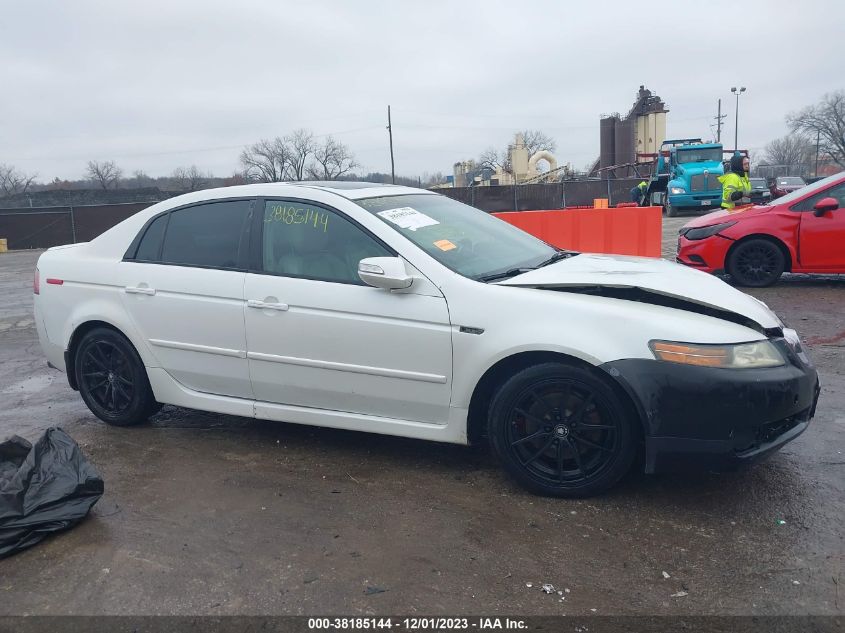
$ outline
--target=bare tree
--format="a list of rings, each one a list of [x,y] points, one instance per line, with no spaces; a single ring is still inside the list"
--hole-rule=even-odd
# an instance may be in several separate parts
[[[491,147],[482,152],[478,159],[477,164],[480,168],[489,169],[495,172],[500,167],[504,173],[512,173],[512,167],[510,157],[510,152],[512,145],[510,145],[502,151],[497,150],[495,147]],[[524,130],[521,132],[529,157],[542,150],[546,150],[552,152],[556,149],[556,143],[552,137],[539,130]]]
[[[223,186],[230,186],[243,185],[249,183],[249,178],[247,174],[243,171],[234,171],[231,176],[223,179]]]
[[[552,137],[539,130],[523,130],[522,133],[525,144],[528,150],[529,157],[539,151],[545,150],[551,152],[556,151],[556,142]]]
[[[135,188],[149,187],[153,185],[153,179],[149,176],[141,169],[133,171],[131,181],[132,186],[137,187]]]
[[[805,137],[800,134],[792,134],[772,141],[767,144],[764,151],[764,164],[773,165],[788,165],[805,166],[809,165],[814,151],[814,145]]]
[[[793,132],[799,132],[811,138],[819,137],[819,152],[827,155],[839,165],[845,167],[845,91],[842,90],[826,94],[818,104],[810,106],[787,116],[787,123]]]
[[[316,144],[313,133],[306,129],[300,128],[284,138],[284,141],[290,150],[290,173],[291,179],[299,181],[303,180],[309,157],[315,152]]]
[[[36,174],[30,175],[18,171],[15,167],[10,165],[0,164],[0,189],[5,197],[17,194],[22,194],[28,191],[36,177]]]
[[[489,169],[495,172],[499,168],[506,172],[510,172],[510,167],[509,152],[506,150],[501,152],[491,147],[482,152],[478,159],[477,164],[479,167]]]
[[[447,181],[445,176],[442,172],[438,171],[433,173],[425,172],[422,174],[421,181],[423,187],[430,187],[441,184],[448,182]]]
[[[202,174],[194,164],[187,168],[183,167],[177,168],[172,174],[171,178],[175,181],[175,185],[182,191],[194,191],[205,188],[208,184],[208,180],[213,177],[211,174]]]
[[[346,145],[330,136],[328,136],[323,144],[314,145],[313,161],[308,168],[309,177],[318,180],[335,180],[349,173],[358,166],[352,153]]]
[[[244,169],[243,174],[249,180],[255,180],[263,182],[279,182],[287,179],[291,166],[292,155],[291,150],[282,138],[278,137],[271,140],[263,139],[243,150],[240,157],[240,162]]]
[[[122,175],[122,170],[116,165],[114,161],[106,161],[102,162],[96,161],[89,161],[87,164],[86,174],[88,178],[101,186],[104,190],[108,190],[112,185],[116,188]]]

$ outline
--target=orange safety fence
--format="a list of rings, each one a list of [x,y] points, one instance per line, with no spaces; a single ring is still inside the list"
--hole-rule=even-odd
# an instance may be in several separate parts
[[[662,207],[620,207],[616,208],[574,208],[555,210],[508,212],[492,213],[497,217],[559,248],[586,252],[619,254],[652,257],[661,257],[662,223]]]

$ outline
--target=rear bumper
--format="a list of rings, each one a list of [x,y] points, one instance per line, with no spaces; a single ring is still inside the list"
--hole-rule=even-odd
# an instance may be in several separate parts
[[[53,342],[49,338],[44,322],[41,310],[39,297],[35,294],[34,303],[34,318],[40,346],[46,357],[49,365],[61,371],[66,371],[64,347]]]
[[[814,414],[819,392],[817,372],[809,363],[802,360],[781,340],[775,343],[790,360],[782,367],[754,370],[737,370],[697,367],[640,359],[614,361],[603,366],[634,399],[645,424],[646,472],[701,470],[725,470],[758,460],[774,452],[806,430]]]

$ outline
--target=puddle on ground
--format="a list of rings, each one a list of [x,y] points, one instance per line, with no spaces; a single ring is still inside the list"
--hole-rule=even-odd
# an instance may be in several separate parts
[[[39,392],[52,384],[54,377],[48,374],[33,376],[17,382],[3,389],[0,393],[5,394],[30,394]]]

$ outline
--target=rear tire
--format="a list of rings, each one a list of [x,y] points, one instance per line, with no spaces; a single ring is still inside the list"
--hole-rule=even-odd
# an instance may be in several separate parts
[[[613,486],[628,472],[636,454],[636,435],[629,410],[610,386],[586,369],[558,363],[544,363],[520,371],[505,382],[491,403],[488,422],[488,432],[493,449],[510,475],[526,489],[539,494],[558,497],[586,497],[601,493]]]
[[[786,262],[783,252],[779,246],[770,240],[757,238],[742,242],[733,249],[729,255],[726,264],[726,270],[737,285],[751,287],[766,287],[775,283],[784,271]]]
[[[144,366],[136,350],[125,336],[110,328],[98,327],[85,334],[75,350],[74,368],[81,396],[92,413],[106,423],[117,426],[129,426],[139,424],[145,421],[160,408],[153,395]]]

